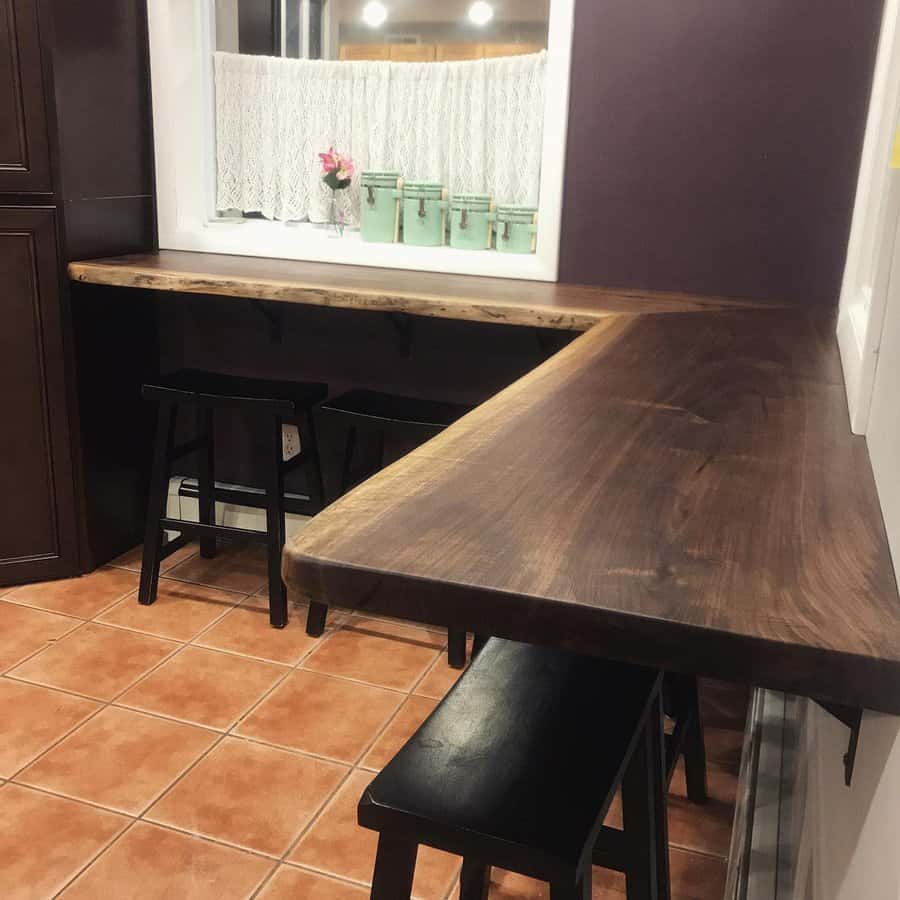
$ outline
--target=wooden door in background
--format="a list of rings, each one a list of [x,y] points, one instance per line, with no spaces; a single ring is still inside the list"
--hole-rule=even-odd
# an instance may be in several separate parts
[[[57,253],[55,212],[50,208],[0,207],[0,411],[0,586],[74,575],[78,569],[77,530],[67,407]]]
[[[0,0],[0,192],[15,193],[50,192],[52,188],[37,13],[37,4],[32,0]]]

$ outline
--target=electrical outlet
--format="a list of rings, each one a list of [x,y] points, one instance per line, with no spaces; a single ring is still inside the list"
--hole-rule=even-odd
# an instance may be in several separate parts
[[[287,461],[299,454],[301,450],[301,446],[298,428],[296,425],[288,424],[283,424],[282,429],[283,461]]]

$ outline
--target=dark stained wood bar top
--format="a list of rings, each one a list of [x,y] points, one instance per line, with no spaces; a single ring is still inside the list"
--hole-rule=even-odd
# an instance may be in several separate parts
[[[612,316],[426,444],[366,482],[312,520],[286,549],[283,571],[289,585],[311,598],[347,606],[669,668],[755,684],[900,715],[900,602],[864,438],[851,435],[832,321],[791,310],[724,310],[678,315]]]
[[[664,313],[755,306],[753,302],[682,294],[603,289],[589,286],[409,271],[178,251],[161,251],[157,254],[136,255],[74,262],[68,268],[71,281],[147,289],[166,292],[207,294],[327,307],[401,313],[422,316],[583,331],[612,313]]]

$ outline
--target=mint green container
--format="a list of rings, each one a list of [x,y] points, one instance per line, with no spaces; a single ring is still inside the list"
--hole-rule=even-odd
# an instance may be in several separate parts
[[[516,206],[498,206],[496,213],[496,251],[501,252],[524,254],[530,254],[536,252],[537,232],[537,209],[532,207]]]
[[[392,243],[399,241],[400,219],[400,200],[402,196],[402,181],[397,172],[364,171],[361,175],[361,194],[360,198],[361,220],[360,230],[363,241]]]
[[[479,250],[490,249],[492,242],[493,222],[496,217],[490,195],[482,194],[459,194],[454,196],[450,202],[450,245],[456,249]]]
[[[408,245],[421,246],[442,246],[446,241],[447,193],[442,184],[431,182],[407,182],[403,188],[403,242]]]

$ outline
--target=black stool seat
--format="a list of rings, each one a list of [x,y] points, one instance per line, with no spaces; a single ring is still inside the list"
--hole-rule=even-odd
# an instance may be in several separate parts
[[[489,640],[445,699],[365,791],[358,808],[359,824],[381,832],[386,848],[398,842],[423,843],[465,857],[462,898],[481,897],[489,866],[495,865],[551,882],[552,897],[589,897],[591,860],[626,872],[631,897],[662,897],[667,889],[660,684],[662,675],[657,671],[494,638]],[[633,758],[640,755],[644,771],[623,786],[624,832],[602,827],[603,820]],[[393,881],[393,894],[378,892],[389,881],[380,851],[372,897],[408,898],[400,882]],[[656,803],[658,813],[648,822],[647,811]]]
[[[386,423],[427,426],[442,429],[452,424],[468,412],[472,407],[459,404],[408,397],[356,388],[324,403],[321,408],[326,411],[380,420]]]
[[[161,377],[143,387],[144,397],[162,399],[168,397],[179,402],[188,401],[194,405],[218,408],[239,408],[244,407],[286,417],[294,416],[322,401],[327,395],[327,384],[312,382],[294,382],[252,378],[222,374],[192,369],[183,369]]]

